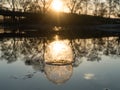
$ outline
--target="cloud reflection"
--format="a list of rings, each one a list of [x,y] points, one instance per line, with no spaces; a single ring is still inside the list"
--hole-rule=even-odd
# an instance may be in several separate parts
[[[95,75],[91,73],[86,73],[88,74],[84,74],[84,79],[89,80],[93,79],[95,76]]]

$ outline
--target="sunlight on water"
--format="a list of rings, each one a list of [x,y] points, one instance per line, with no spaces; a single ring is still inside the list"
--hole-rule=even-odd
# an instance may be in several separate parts
[[[59,36],[57,35],[55,35],[54,38],[56,41],[59,40]]]
[[[62,27],[58,26],[57,26],[53,27],[54,32],[55,31],[59,31],[62,30]]]
[[[57,41],[59,40],[52,42],[49,44],[48,45],[46,49],[45,56],[45,62],[51,64],[67,64],[72,62],[73,60],[73,54],[72,49],[66,42],[68,41]]]
[[[53,65],[47,65],[46,63],[45,68],[45,72],[47,79],[54,83],[60,85],[58,84],[62,84],[68,81],[71,77],[73,72],[73,68],[72,65],[65,65],[61,66]]]

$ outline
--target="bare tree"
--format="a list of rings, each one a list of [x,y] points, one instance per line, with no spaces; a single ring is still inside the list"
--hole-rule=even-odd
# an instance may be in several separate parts
[[[107,0],[108,6],[108,17],[110,18],[112,13],[114,12],[114,0]]]
[[[70,0],[67,2],[67,6],[71,13],[75,13],[81,8],[81,4],[83,0]]]
[[[25,13],[28,9],[29,11],[29,5],[31,5],[31,2],[27,0],[21,0],[18,2],[20,5],[21,8]]]
[[[6,3],[8,3],[9,6],[10,6],[10,10],[12,10],[12,11],[16,11],[18,8],[19,7],[20,3],[17,2],[20,2],[20,0],[6,0]],[[21,1],[22,1],[22,0]]]
[[[3,1],[1,0],[0,1],[0,8],[1,10],[2,6]]]
[[[24,12],[29,11],[36,11],[37,10],[38,12],[38,8],[40,12],[40,9],[41,11],[40,6],[38,1],[40,0],[6,0],[6,1],[9,5],[10,6],[10,10],[15,11],[26,11]]]
[[[38,0],[34,0],[36,1],[30,2],[31,3],[27,5],[30,5],[28,7],[29,11],[36,12],[41,12],[41,5],[40,5]]]
[[[50,7],[51,4],[53,0],[39,0],[41,1],[41,5],[42,11],[44,14],[47,12]]]
[[[88,12],[88,7],[90,4],[90,0],[83,0],[83,2],[85,9],[85,13],[87,16]]]
[[[120,0],[113,0],[115,6],[114,9],[114,13],[115,11],[116,16],[120,17]]]
[[[15,0],[12,0],[12,7],[13,5],[12,10],[15,11]]]
[[[93,3],[94,7],[93,14],[96,16],[98,16],[98,10],[100,2],[100,0],[94,0]]]
[[[104,17],[106,15],[107,17],[107,7],[104,2],[103,2],[99,4],[99,8],[98,13],[99,16]]]

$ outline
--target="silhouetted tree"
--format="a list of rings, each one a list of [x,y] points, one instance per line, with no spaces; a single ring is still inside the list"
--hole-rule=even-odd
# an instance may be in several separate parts
[[[0,10],[2,7],[2,0],[0,0]]]
[[[83,0],[83,3],[85,8],[85,12],[86,16],[88,13],[88,6],[89,6],[91,1],[89,0]]]
[[[98,16],[98,11],[99,5],[101,0],[94,0],[93,3],[94,7],[93,14],[96,16]]]
[[[110,18],[112,13],[114,12],[114,0],[106,0],[108,4],[108,17]]]
[[[106,15],[107,17],[107,8],[105,4],[105,2],[104,4],[103,2],[99,4],[99,6],[98,15],[103,17],[104,16]]]
[[[75,13],[81,8],[81,4],[83,0],[69,0],[65,3],[68,3],[66,4],[71,13]]]
[[[45,14],[48,10],[49,9],[51,4],[53,0],[41,0],[41,4],[42,12]]]
[[[116,16],[120,17],[120,0],[112,0],[114,1],[114,5],[115,5],[114,9]]]

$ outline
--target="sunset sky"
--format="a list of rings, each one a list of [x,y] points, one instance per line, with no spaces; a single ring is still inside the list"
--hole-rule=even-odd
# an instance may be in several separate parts
[[[112,12],[114,13],[110,13],[115,15],[117,15],[115,16],[119,15],[120,10],[119,3],[116,3],[117,6],[113,8],[113,4],[112,6],[108,6],[111,4],[108,4],[108,0],[106,3],[106,0],[97,0],[99,1],[95,0],[97,1],[93,0],[88,0],[88,2],[84,1],[82,3],[80,2],[81,3],[77,2],[74,7],[74,3],[70,0],[45,0],[46,2],[46,6],[44,7],[48,8],[47,11],[50,10],[48,11],[52,10],[58,12],[66,12],[70,13],[68,12],[75,13],[80,14],[95,15],[96,13],[97,17],[99,15],[101,15],[102,11],[104,15],[102,16],[108,16],[109,12],[113,11]],[[32,7],[32,10],[36,12],[37,11],[43,10],[43,6],[44,6],[43,2],[40,1],[42,0],[38,0],[38,2],[37,2],[34,0],[30,0],[33,2],[31,3],[31,1],[29,5],[29,2],[27,5],[26,2],[28,0],[22,0],[25,1],[20,4],[19,0],[15,0],[15,5],[14,5],[16,10],[28,11],[32,11],[31,10],[29,6],[31,5]],[[12,10],[13,9],[12,0],[0,0],[1,4],[0,5],[1,6],[10,10]],[[42,9],[35,10],[35,7],[38,6]],[[110,10],[110,7],[112,7],[112,10]],[[27,10],[23,10],[26,8],[27,8]],[[35,6],[34,9],[33,6],[34,6]],[[27,7],[22,7],[25,6]],[[81,0],[77,0],[79,1]],[[49,5],[49,9],[48,7]],[[73,8],[73,12],[72,11]]]
[[[68,2],[68,0],[53,0],[52,4],[51,4],[51,9],[57,11],[69,12],[69,10],[67,6],[67,2]],[[4,7],[10,8],[10,6],[9,3],[7,2],[7,0],[0,0],[0,2],[3,2],[1,4]],[[102,2],[105,2],[106,0],[101,0]],[[33,0],[30,1],[33,1]],[[10,0],[9,1],[10,1]],[[12,0],[11,0],[12,1]]]

